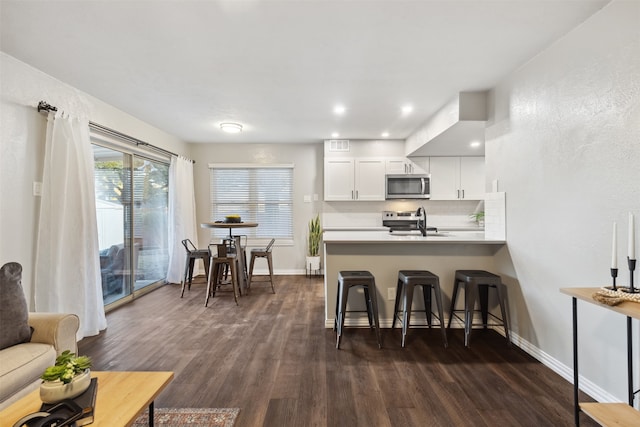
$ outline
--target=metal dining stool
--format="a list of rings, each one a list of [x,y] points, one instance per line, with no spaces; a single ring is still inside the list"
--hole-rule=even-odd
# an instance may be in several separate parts
[[[269,281],[271,285],[272,292],[275,294],[274,281],[273,275],[272,254],[272,247],[276,239],[272,238],[268,245],[264,248],[254,248],[250,250],[251,257],[249,270],[248,277],[247,287],[247,291],[250,291],[251,285],[253,279],[253,275],[254,263],[257,258],[266,258],[268,266],[269,274]]]
[[[455,274],[454,285],[448,323],[448,328],[450,328],[453,316],[464,322],[464,326],[465,346],[468,347],[471,333],[473,326],[482,326],[487,330],[489,317],[499,322],[490,326],[503,326],[508,345],[511,344],[506,306],[506,296],[500,276],[494,274],[483,270],[456,270]],[[489,289],[495,289],[500,307],[502,318],[496,316],[488,311],[488,295]],[[465,298],[464,309],[456,309],[455,306],[458,292],[461,288],[465,293]],[[482,324],[473,324],[474,316],[477,311],[481,312],[482,320]],[[479,298],[480,310],[475,309],[476,298]],[[456,313],[464,312],[464,320]]]
[[[368,271],[340,271],[338,274],[338,281],[336,305],[336,316],[334,322],[334,329],[337,333],[336,345],[336,349],[339,349],[345,321],[345,315],[349,312],[364,312],[364,310],[351,310],[347,311],[347,301],[350,289],[357,286],[363,287],[367,314],[370,328],[375,327],[377,340],[379,348],[382,348],[382,338],[379,324],[377,298],[377,294],[374,276]]]
[[[182,284],[181,299],[183,295],[188,282],[188,289],[190,290],[192,282],[194,268],[196,259],[203,259],[205,270],[205,279],[208,279],[208,275],[209,271],[211,254],[209,249],[197,249],[190,239],[185,239],[181,241],[187,252],[186,256],[185,269]]]
[[[445,348],[448,346],[443,314],[443,307],[441,291],[439,284],[439,277],[429,271],[423,270],[400,270],[398,276],[397,287],[392,326],[392,331],[399,316],[402,311],[402,339],[401,344],[404,349],[405,341],[408,330],[410,326],[411,312],[425,312],[428,327],[431,328],[432,324],[432,317],[436,317],[439,323]],[[422,286],[424,306],[424,310],[412,310],[412,305],[415,286]],[[437,316],[432,313],[432,290],[435,296],[438,312]],[[402,310],[399,308],[402,302]]]
[[[216,255],[212,257],[211,269],[207,283],[207,293],[205,301],[205,307],[207,306],[210,297],[215,297],[216,290],[221,286],[226,285],[231,285],[236,305],[238,305],[239,286],[238,281],[238,274],[236,254],[227,252],[228,248],[225,243],[215,245],[217,249]],[[230,272],[230,283],[223,283],[222,278],[224,271],[227,267]]]

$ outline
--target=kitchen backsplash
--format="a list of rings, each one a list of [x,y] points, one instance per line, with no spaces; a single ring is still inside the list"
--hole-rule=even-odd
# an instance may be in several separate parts
[[[424,206],[427,213],[427,222],[429,226],[444,227],[473,227],[477,225],[470,216],[478,209],[483,210],[482,202],[476,201],[403,201],[369,202],[324,202],[321,216],[323,228],[359,227],[364,228],[382,227],[382,211],[388,210],[395,211],[415,211],[419,206]]]

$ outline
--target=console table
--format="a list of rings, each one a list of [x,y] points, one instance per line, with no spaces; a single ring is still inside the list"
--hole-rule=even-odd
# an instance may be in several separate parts
[[[640,319],[640,303],[625,301],[615,306],[611,306],[597,302],[591,296],[601,288],[561,288],[560,292],[572,297],[573,329],[574,410],[575,425],[579,427],[579,414],[581,410],[588,416],[604,426],[640,426],[640,412],[633,408],[634,395],[633,382],[632,337],[632,318]],[[578,332],[577,303],[578,299],[627,316],[627,348],[628,404],[620,403],[609,403],[579,402],[578,395],[579,386],[578,381]]]

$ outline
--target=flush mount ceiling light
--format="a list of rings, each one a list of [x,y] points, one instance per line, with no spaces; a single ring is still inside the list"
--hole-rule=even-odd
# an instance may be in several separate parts
[[[335,138],[339,137],[339,133],[338,132],[334,132],[330,135],[334,138]]]
[[[237,133],[241,132],[243,128],[241,124],[237,123],[230,122],[220,123],[220,127],[224,132],[231,133]]]
[[[334,113],[338,115],[341,115],[345,113],[346,109],[343,105],[336,105],[333,110]]]
[[[389,137],[389,133],[388,132],[384,132],[380,135],[384,138],[385,138]]]
[[[409,105],[404,105],[401,110],[403,114],[408,115],[406,114],[410,114],[413,110],[413,106]]]
[[[470,143],[470,147],[475,148],[480,147],[481,143],[482,142],[477,141],[473,141]]]

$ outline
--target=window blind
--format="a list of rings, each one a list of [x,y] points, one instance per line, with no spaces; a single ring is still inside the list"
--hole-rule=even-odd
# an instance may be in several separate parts
[[[255,228],[243,228],[241,232],[251,238],[272,238],[289,240],[293,238],[293,205],[292,201],[293,181],[293,165],[274,165],[264,166],[242,165],[235,166],[225,165],[210,165],[211,211],[211,221],[217,221],[224,220],[227,215],[236,214],[240,215],[243,222],[255,222],[260,225]],[[212,237],[222,238],[228,235],[227,229],[212,229]]]

